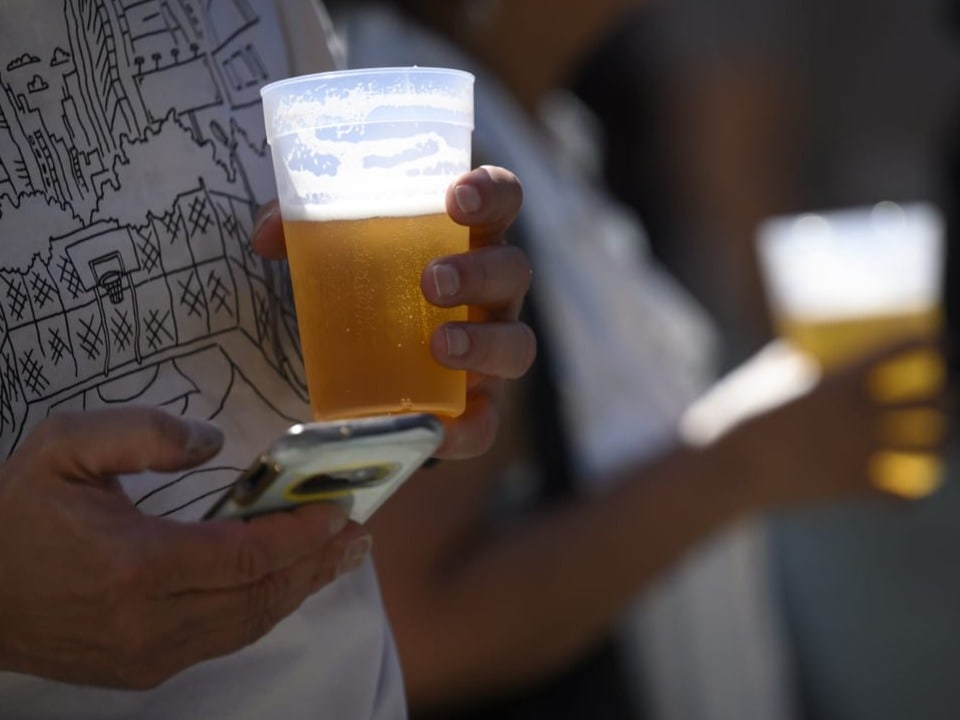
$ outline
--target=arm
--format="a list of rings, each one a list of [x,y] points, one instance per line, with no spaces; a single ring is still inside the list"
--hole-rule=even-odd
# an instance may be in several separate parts
[[[568,502],[502,529],[489,526],[482,513],[490,480],[485,470],[452,463],[423,473],[390,500],[369,525],[377,541],[375,556],[388,613],[398,642],[411,707],[416,710],[464,702],[517,689],[564,667],[602,638],[626,603],[688,548],[742,511],[741,500],[703,472],[703,467],[720,459],[718,450],[700,455],[676,452],[642,471],[642,481],[630,482],[603,496]]]
[[[882,408],[863,392],[864,377],[876,359],[833,376],[793,400],[745,420],[702,446],[680,446],[648,463],[621,468],[616,488],[605,494],[547,508],[506,528],[488,523],[483,504],[492,487],[491,475],[508,462],[511,450],[501,443],[482,462],[452,463],[425,471],[386,504],[370,524],[377,541],[375,559],[404,667],[411,707],[423,710],[514,690],[570,663],[606,633],[624,607],[691,548],[728,523],[756,511],[869,492],[868,457],[882,446],[872,430]],[[506,444],[515,431],[507,417],[499,437]]]

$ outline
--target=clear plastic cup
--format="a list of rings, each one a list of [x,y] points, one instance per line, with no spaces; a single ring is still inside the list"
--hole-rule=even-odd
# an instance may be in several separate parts
[[[900,205],[888,201],[874,206],[774,218],[760,225],[757,236],[760,266],[779,334],[816,359],[823,368],[831,369],[896,339],[939,335],[942,323],[941,297],[944,262],[944,223],[937,208],[923,203]],[[870,390],[879,401],[893,402],[933,392],[945,382],[945,366],[942,356],[920,351],[886,363],[871,378]],[[876,484],[906,497],[921,497],[933,491],[941,481],[940,459],[925,453],[886,453],[877,458],[873,471]],[[888,430],[903,437],[940,433],[946,418],[890,413]]]
[[[298,77],[265,86],[261,91],[268,141],[271,147],[312,411],[316,420],[410,412],[458,415],[465,409],[466,373],[441,367],[430,355],[429,337],[441,323],[466,320],[466,308],[441,309],[426,303],[419,284],[422,271],[431,259],[468,250],[469,230],[450,221],[445,209],[446,189],[456,177],[470,169],[473,120],[473,75],[453,69],[409,67],[343,71]]]

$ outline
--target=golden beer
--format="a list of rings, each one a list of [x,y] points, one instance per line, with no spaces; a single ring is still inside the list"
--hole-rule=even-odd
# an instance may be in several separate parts
[[[940,332],[941,312],[937,307],[917,310],[855,317],[812,319],[783,319],[780,332],[802,350],[815,357],[824,368],[830,369],[863,353],[899,338],[916,337],[934,337]],[[876,399],[889,402],[926,395],[940,387],[944,381],[944,365],[941,357],[931,351],[911,354],[885,362],[873,375],[870,388]]]
[[[313,418],[321,420],[403,412],[428,412],[452,416],[464,412],[466,393],[466,373],[443,367],[432,358],[429,343],[432,332],[446,322],[467,320],[467,307],[439,308],[426,302],[420,286],[421,273],[429,261],[440,256],[464,252],[469,248],[469,228],[455,224],[445,213],[425,215],[341,220],[284,220],[284,229]]]
[[[835,318],[780,318],[780,333],[802,350],[815,357],[825,369],[833,368],[862,354],[898,338],[936,336],[941,329],[941,309],[932,307],[895,313]],[[869,391],[877,401],[892,402],[928,396],[941,387],[945,380],[945,364],[939,354],[932,351],[917,351],[885,362],[873,371],[869,379]],[[883,452],[874,459],[871,469],[876,485],[905,497],[922,497],[932,492],[941,483],[941,460],[933,454],[914,452]],[[934,444],[945,427],[945,419],[933,411],[889,411],[878,429],[883,439]]]
[[[790,340],[801,349],[817,358],[821,365],[827,368],[833,367],[867,351],[899,338],[928,336],[933,338],[940,330],[941,314],[938,308],[924,308],[900,313],[888,313],[853,317],[827,318],[783,318],[780,323],[782,335]]]

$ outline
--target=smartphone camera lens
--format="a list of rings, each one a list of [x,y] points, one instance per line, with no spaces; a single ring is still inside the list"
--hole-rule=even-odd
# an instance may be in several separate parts
[[[281,469],[278,465],[261,458],[258,462],[246,470],[236,483],[234,500],[240,504],[248,504],[254,501],[271,483],[278,475]]]

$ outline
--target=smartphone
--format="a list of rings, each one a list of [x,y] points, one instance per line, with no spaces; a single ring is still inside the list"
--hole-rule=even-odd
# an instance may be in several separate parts
[[[392,493],[436,451],[443,439],[443,425],[434,415],[422,413],[293,425],[272,443],[236,480],[205,515],[205,519],[246,518],[265,513],[286,510],[306,503],[322,501],[339,503],[348,508],[351,519],[364,523]]]

